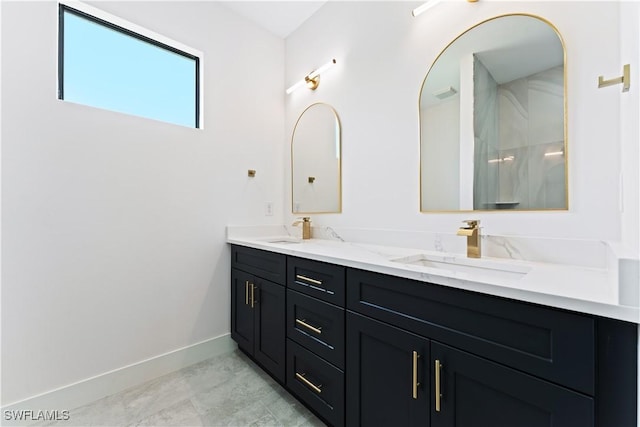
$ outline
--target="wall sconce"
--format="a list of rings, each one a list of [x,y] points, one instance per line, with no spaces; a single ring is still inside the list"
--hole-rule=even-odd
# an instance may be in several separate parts
[[[331,61],[323,65],[310,73],[301,80],[296,83],[287,89],[285,93],[289,94],[305,84],[309,89],[314,90],[319,86],[320,76],[321,73],[327,70],[335,64],[337,60],[333,59]]]
[[[442,2],[444,0],[429,0],[420,6],[416,8],[412,11],[412,16],[416,17],[423,13]],[[473,3],[479,1],[477,0],[467,0],[467,2]]]

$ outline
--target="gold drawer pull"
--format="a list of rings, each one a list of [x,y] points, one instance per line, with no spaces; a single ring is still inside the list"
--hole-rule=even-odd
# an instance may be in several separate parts
[[[420,384],[418,381],[418,362],[419,354],[415,351],[413,351],[412,360],[413,364],[412,373],[412,395],[413,399],[418,399],[418,388]]]
[[[321,327],[316,327],[312,326],[307,323],[306,324],[306,319],[301,320],[296,318],[295,320],[296,324],[300,325],[318,334],[321,334],[322,332]]]
[[[441,400],[442,396],[441,391],[441,370],[443,366],[437,358],[435,361],[435,408],[436,412],[441,412]]]
[[[251,285],[251,308],[254,308],[255,298],[255,286],[252,282]]]
[[[249,293],[248,289],[249,287],[249,283],[247,280],[245,283],[245,305],[249,305]]]
[[[322,390],[321,389],[322,385],[317,385],[317,386],[305,378],[306,372],[305,374],[301,374],[296,372],[296,378],[297,378],[316,392],[321,394]]]
[[[303,275],[296,275],[296,279],[302,280],[311,283],[318,285],[322,285],[322,282],[323,281],[310,278]]]

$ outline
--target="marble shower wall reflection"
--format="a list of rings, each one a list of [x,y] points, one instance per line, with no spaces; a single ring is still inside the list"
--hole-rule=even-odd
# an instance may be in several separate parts
[[[562,209],[566,207],[564,141],[564,67],[559,66],[499,85],[478,58],[474,56],[474,130],[475,136],[474,209]]]

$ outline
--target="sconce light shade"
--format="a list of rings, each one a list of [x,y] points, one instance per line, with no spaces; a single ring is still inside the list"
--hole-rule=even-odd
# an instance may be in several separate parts
[[[413,8],[412,14],[415,18],[416,17],[423,13],[442,2],[444,0],[429,0],[420,6],[414,9]],[[472,3],[479,1],[477,0],[467,0],[467,2]]]
[[[300,87],[306,85],[309,89],[314,90],[318,87],[320,79],[320,74],[325,71],[332,67],[336,63],[336,59],[332,59],[332,60],[313,71],[306,76],[304,78],[293,85],[286,90],[287,95],[291,93]]]

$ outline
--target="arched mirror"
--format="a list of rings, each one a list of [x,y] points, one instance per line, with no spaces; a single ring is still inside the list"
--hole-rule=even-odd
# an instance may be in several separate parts
[[[527,14],[514,14],[492,18],[471,28],[452,41],[438,57],[428,72],[420,92],[421,180],[421,211],[498,210],[541,210],[564,209],[568,208],[565,78],[565,52],[563,42],[557,30],[547,20]]]
[[[320,213],[334,213],[341,212],[341,130],[340,123],[337,113],[329,104],[317,103],[309,106],[303,111],[298,119],[293,132],[291,146],[292,178],[292,212],[297,214]]]

